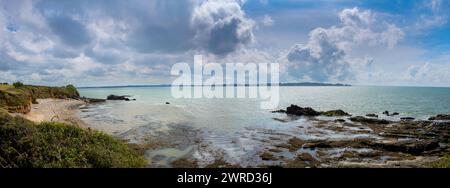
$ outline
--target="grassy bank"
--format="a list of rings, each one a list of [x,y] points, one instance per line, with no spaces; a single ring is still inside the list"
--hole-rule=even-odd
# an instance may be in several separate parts
[[[20,117],[13,117],[8,113],[28,113],[31,108],[31,104],[36,103],[36,99],[55,98],[71,98],[75,99],[79,98],[79,94],[75,87],[71,85],[63,87],[53,87],[25,85],[19,82],[17,82],[12,85],[6,84],[0,84],[0,167],[5,168],[21,168],[25,167],[36,168],[70,168],[74,167],[89,168],[138,167],[144,167],[147,163],[145,159],[125,143],[101,132],[83,129],[75,125],[71,125],[53,122],[35,123]]]
[[[29,112],[32,103],[36,103],[36,99],[53,98],[79,98],[79,94],[74,86],[70,85],[63,87],[56,87],[38,86],[24,85],[18,82],[13,85],[5,84],[0,84],[0,108],[5,109],[10,112],[25,113]]]
[[[67,168],[77,167],[88,168],[135,167],[144,167],[146,163],[145,159],[129,147],[124,143],[115,139],[110,136],[97,131],[86,130],[73,125],[49,122],[36,124],[23,118],[10,116],[5,110],[0,109],[0,167],[7,168],[25,167],[38,168],[52,168],[56,167]]]

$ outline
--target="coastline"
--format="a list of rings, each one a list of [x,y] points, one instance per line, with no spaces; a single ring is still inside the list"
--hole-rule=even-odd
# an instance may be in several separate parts
[[[435,141],[438,137],[429,138],[419,135],[404,127],[423,128],[422,123],[430,124],[434,122],[424,120],[391,122],[376,118],[363,117],[359,116],[353,117],[339,109],[321,113],[332,116],[334,120],[325,120],[310,114],[293,114],[307,117],[311,123],[313,130],[332,131],[338,134],[359,135],[364,137],[344,138],[335,140],[326,138],[318,139],[305,139],[301,137],[279,138],[274,141],[267,141],[264,149],[254,157],[262,158],[255,167],[266,167],[284,164],[283,167],[292,168],[319,167],[342,167],[387,168],[410,167],[426,167],[430,164],[439,160],[442,152],[437,152],[440,148]],[[14,114],[38,123],[43,122],[59,122],[71,124],[86,129],[94,129],[81,119],[78,114],[81,107],[89,103],[83,100],[67,99],[37,99],[38,104],[32,104],[30,113],[24,114]],[[171,133],[164,137],[153,134],[152,142],[138,143],[132,143],[124,137],[120,138],[142,154],[152,151],[164,150],[168,148],[179,148],[175,146],[169,146],[164,141],[181,139],[178,134]],[[225,156],[221,155],[211,164],[198,165],[204,162],[187,155],[169,163],[168,166],[175,167],[207,167],[216,165],[217,161]],[[159,167],[153,163],[153,155],[146,156],[149,163],[147,167]],[[222,160],[223,165],[228,166],[243,167],[240,163],[234,164]],[[337,150],[344,148],[342,153],[338,155],[330,153],[330,149]],[[291,153],[295,158],[285,158],[282,154],[287,152]],[[446,133],[439,130],[432,129],[425,133]],[[289,113],[289,109],[274,111],[274,113]],[[296,107],[298,113],[305,113],[301,107]],[[194,147],[202,146],[202,141],[197,141]],[[316,154],[308,153],[298,153],[304,151],[318,152]],[[289,115],[283,121],[289,122]],[[320,136],[320,134],[311,132],[312,135]],[[276,133],[270,138],[277,138]],[[299,129],[305,129],[300,124]],[[392,159],[385,160],[386,156]],[[186,130],[180,132],[186,133]]]
[[[36,123],[47,122],[57,122],[66,123],[78,126],[82,128],[88,128],[87,123],[82,120],[78,115],[78,111],[80,106],[87,104],[84,100],[68,99],[48,99],[37,99],[37,104],[32,104],[30,112],[25,114],[17,113],[12,113],[12,115],[22,117]]]

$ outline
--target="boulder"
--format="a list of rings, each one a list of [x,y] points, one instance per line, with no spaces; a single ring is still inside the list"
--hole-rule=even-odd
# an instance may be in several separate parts
[[[391,115],[390,114],[389,111],[384,111],[383,114],[387,116]]]
[[[105,99],[101,99],[89,98],[84,98],[83,100],[88,103],[101,103],[107,101]]]
[[[107,95],[107,100],[119,100],[130,101],[130,99],[126,96],[111,95],[109,95],[108,97]]]
[[[268,152],[265,152],[260,155],[260,156],[262,160],[266,160],[267,162],[267,160],[274,161],[272,160],[277,160],[277,159],[273,154]]]
[[[370,114],[366,114],[367,117],[373,117],[378,118],[378,115],[372,113]]]
[[[322,112],[322,115],[329,116],[351,116],[350,114],[342,110],[338,109],[339,110],[332,110],[324,112]]]
[[[347,122],[343,119],[335,119],[334,122],[342,123]]]
[[[309,107],[307,107],[303,108],[296,105],[292,105],[289,107],[287,107],[286,112],[287,114],[301,116],[317,116],[321,115],[321,113],[316,111],[313,109]]]
[[[358,116],[350,118],[351,121],[355,122],[371,124],[387,124],[391,123],[391,122],[387,120],[381,119],[366,118],[362,116]]]
[[[449,115],[443,114],[439,114],[439,115],[432,117],[429,118],[429,120],[450,120],[450,113]]]
[[[286,113],[286,110],[282,109],[278,110],[275,110],[271,112],[273,113]]]
[[[409,121],[416,119],[412,117],[401,117],[400,119],[402,120]]]
[[[397,112],[395,112],[391,114],[391,116],[395,116],[400,114]]]

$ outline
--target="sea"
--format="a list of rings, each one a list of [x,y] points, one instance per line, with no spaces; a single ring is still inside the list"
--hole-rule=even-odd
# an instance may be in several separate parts
[[[268,148],[268,142],[272,143],[280,139],[293,136],[305,139],[333,139],[368,136],[363,135],[337,134],[329,131],[308,129],[311,121],[307,118],[298,118],[292,119],[281,113],[272,113],[272,109],[260,109],[261,99],[243,98],[205,98],[177,99],[172,96],[170,87],[100,87],[98,88],[79,88],[80,95],[91,98],[106,98],[109,94],[120,95],[128,95],[136,101],[108,101],[104,103],[89,105],[81,108],[79,116],[93,128],[108,133],[132,143],[142,144],[164,142],[160,147],[153,147],[145,153],[151,167],[169,167],[171,162],[186,156],[197,160],[204,165],[220,158],[231,163],[236,163],[242,166],[256,166],[259,162],[258,153]],[[292,104],[304,107],[311,107],[318,111],[341,109],[355,116],[373,113],[385,119],[397,120],[402,117],[413,117],[417,119],[424,119],[439,114],[450,114],[450,88],[428,87],[346,86],[284,86],[279,88],[280,99],[278,109],[284,109]],[[398,116],[384,116],[383,111],[398,112]],[[325,119],[330,117],[318,117]]]

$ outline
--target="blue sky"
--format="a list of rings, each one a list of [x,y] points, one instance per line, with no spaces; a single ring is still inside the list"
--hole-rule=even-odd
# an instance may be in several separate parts
[[[0,82],[22,81],[33,84],[60,85],[71,83],[81,86],[171,83],[173,77],[169,76],[171,65],[180,62],[192,62],[194,54],[202,54],[210,61],[225,63],[241,62],[245,63],[278,62],[281,68],[280,80],[284,82],[337,82],[364,85],[393,85],[450,86],[450,0],[376,0],[371,1],[353,0],[228,0],[221,1],[205,0],[133,0],[129,1],[111,0],[82,1],[60,0],[0,0]]]

